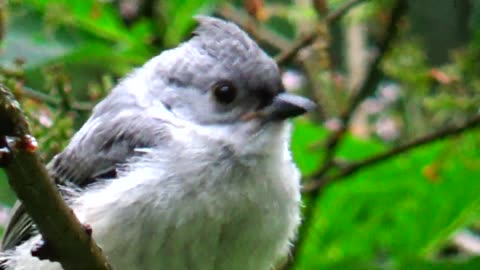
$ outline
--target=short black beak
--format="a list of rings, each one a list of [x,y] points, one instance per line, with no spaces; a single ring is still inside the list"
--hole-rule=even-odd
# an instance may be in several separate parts
[[[281,93],[274,97],[273,102],[268,106],[262,110],[262,115],[264,115],[266,121],[285,120],[283,119],[292,118],[298,116],[315,109],[316,105],[313,101],[304,97],[296,95],[285,93]]]

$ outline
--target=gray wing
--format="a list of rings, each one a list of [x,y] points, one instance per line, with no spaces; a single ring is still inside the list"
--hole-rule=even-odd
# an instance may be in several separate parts
[[[92,183],[106,178],[110,179],[115,178],[117,169],[130,158],[140,155],[135,148],[149,148],[161,144],[166,138],[165,122],[159,119],[148,116],[141,107],[137,105],[134,97],[124,92],[120,88],[116,90],[96,107],[93,114],[81,129],[75,135],[66,149],[55,157],[47,166],[50,174],[58,185],[64,185],[73,184],[78,187],[82,188]],[[28,239],[35,233],[34,225],[21,203],[17,202],[13,209],[13,213],[7,226],[1,244],[1,250],[11,249]]]

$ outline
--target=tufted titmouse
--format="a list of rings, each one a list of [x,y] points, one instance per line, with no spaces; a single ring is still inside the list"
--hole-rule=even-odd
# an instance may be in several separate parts
[[[282,85],[278,66],[251,38],[234,24],[210,17],[198,17],[199,25],[190,40],[155,57],[121,81],[105,99],[96,106],[91,117],[75,135],[66,149],[51,161],[48,168],[78,218],[93,228],[93,236],[115,269],[140,270],[268,270],[286,253],[300,221],[300,200],[299,173],[291,158],[289,147],[290,128],[286,119],[300,115],[312,109],[315,105],[308,99],[286,93]],[[22,207],[18,204],[4,235],[0,257],[6,270],[61,270],[60,264],[31,256],[31,249],[42,239]]]

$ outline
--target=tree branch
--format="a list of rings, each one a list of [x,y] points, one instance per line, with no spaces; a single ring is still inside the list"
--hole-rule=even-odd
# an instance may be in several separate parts
[[[355,173],[360,170],[387,160],[425,145],[453,136],[458,135],[468,130],[480,127],[480,115],[476,115],[462,124],[452,126],[418,138],[408,143],[391,149],[379,154],[371,156],[371,157],[342,166],[343,167],[339,172],[332,176],[328,176],[312,181],[306,183],[302,191],[306,193],[312,192],[316,190],[325,188],[327,185],[340,180]]]
[[[5,170],[10,184],[23,204],[29,215],[30,215],[55,258],[60,262],[65,270],[82,270],[86,269],[99,270],[107,270],[111,269],[100,249],[92,238],[82,226],[72,211],[66,204],[50,178],[37,153],[35,139],[31,136],[27,122],[17,102],[9,90],[4,85],[0,84],[0,131],[0,164]]]
[[[33,100],[37,101],[53,106],[57,107],[62,105],[62,100],[56,98],[40,92],[29,87],[25,86],[21,86],[19,90],[20,94],[25,96]],[[94,106],[92,103],[88,102],[84,102],[72,101],[71,104],[70,108],[74,110],[81,111],[90,111],[92,110]]]
[[[396,35],[397,31],[397,24],[406,11],[406,0],[397,0],[392,10],[390,20],[386,28],[385,34],[379,45],[379,51],[377,55],[370,66],[368,73],[363,83],[359,86],[358,90],[354,91],[355,95],[351,100],[346,110],[342,113],[341,118],[342,125],[340,129],[336,131],[327,140],[324,160],[323,164],[318,171],[314,174],[314,178],[322,179],[331,169],[335,167],[334,161],[334,157],[338,144],[343,138],[348,128],[352,115],[362,100],[373,92],[381,78],[381,74],[379,66],[390,46],[391,42]],[[312,189],[308,194],[311,202],[307,205],[303,214],[303,223],[299,230],[298,237],[293,249],[291,251],[291,258],[283,269],[285,270],[293,268],[294,260],[297,256],[300,248],[305,240],[313,220],[315,204],[316,200],[320,195],[323,190],[319,184],[319,188]],[[304,46],[308,44],[315,38],[315,34],[312,34],[311,40],[304,39],[297,42],[297,47],[293,47],[292,51],[293,55],[280,55],[277,59],[277,63],[283,63],[287,62]],[[333,18],[337,18],[347,10],[356,4],[360,3],[362,0],[356,1],[353,0],[348,2],[346,7]]]
[[[290,45],[290,41],[284,37],[274,32],[252,20],[249,15],[239,10],[230,4],[226,3],[220,7],[217,11],[219,15],[238,24],[243,29],[247,31],[256,40],[267,44],[281,51],[287,49]]]
[[[298,39],[291,47],[281,52],[275,59],[278,65],[282,65],[286,64],[294,59],[300,50],[305,47],[312,43],[319,35],[318,31],[314,31],[308,34],[307,34],[302,38]],[[350,0],[335,11],[329,14],[325,19],[327,24],[332,24],[340,18],[345,14],[353,7],[366,0]]]
[[[333,12],[329,13],[326,18],[327,23],[332,23],[336,21],[342,17],[352,8],[358,4],[364,1],[365,0],[350,0],[346,2],[340,7]]]
[[[384,37],[379,44],[379,50],[375,58],[372,62],[366,77],[363,82],[358,88],[353,90],[354,95],[346,109],[340,116],[341,127],[332,134],[326,142],[324,164],[315,175],[316,179],[322,177],[332,165],[334,155],[338,145],[347,131],[352,117],[359,104],[367,97],[373,93],[382,77],[379,66],[383,59],[391,44],[393,39],[396,35],[398,30],[397,25],[402,16],[405,14],[407,2],[404,0],[397,0],[392,10],[391,17],[386,30]]]

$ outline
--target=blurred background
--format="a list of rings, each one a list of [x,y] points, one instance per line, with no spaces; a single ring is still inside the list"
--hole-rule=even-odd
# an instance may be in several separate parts
[[[152,57],[188,38],[195,25],[194,14],[208,14],[234,21],[247,31],[280,64],[286,89],[314,98],[320,107],[309,116],[295,121],[292,142],[293,155],[304,176],[304,219],[296,245],[289,256],[276,269],[480,269],[480,130],[475,129],[480,123],[480,1],[470,0],[247,0],[243,1],[201,0],[170,1],[160,0],[0,0],[0,81],[13,91],[29,117],[31,128],[39,143],[42,156],[46,162],[65,147],[69,139],[88,117],[93,106],[110,91],[120,78]],[[4,173],[0,170],[0,228],[4,226],[15,197],[8,185]]]

